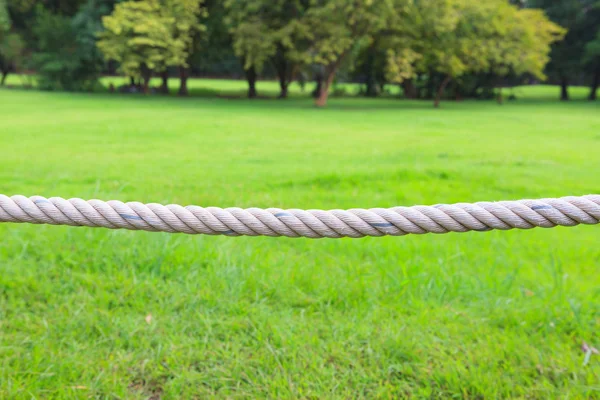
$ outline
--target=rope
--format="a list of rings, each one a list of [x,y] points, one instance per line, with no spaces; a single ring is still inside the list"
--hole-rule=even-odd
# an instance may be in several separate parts
[[[285,236],[289,237],[330,238],[375,236],[457,232],[520,229],[528,229],[536,227],[574,226],[580,224],[598,224],[600,220],[600,195],[511,201],[446,204],[423,206],[322,211],[293,209],[226,208],[151,204],[131,202],[72,199],[16,196],[11,197],[0,195],[0,222],[64,225],[167,232],[176,233],[241,236]]]

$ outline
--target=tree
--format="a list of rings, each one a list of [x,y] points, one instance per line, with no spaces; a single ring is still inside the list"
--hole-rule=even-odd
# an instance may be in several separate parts
[[[197,30],[202,30],[198,18],[201,11],[200,2],[196,0],[145,0],[141,1],[128,1],[116,5],[112,14],[101,19],[105,29],[99,36],[98,47],[107,58],[119,62],[121,71],[130,77],[141,77],[143,81],[143,91],[147,94],[150,79],[153,72],[161,72],[163,79],[163,91],[167,91],[166,83],[167,77],[166,72],[168,67],[175,66],[183,68],[187,68],[187,61],[192,49],[193,33]],[[187,76],[182,76],[182,87],[180,93],[187,94]]]
[[[36,47],[35,43],[36,39],[33,31],[35,27],[37,14],[39,13],[39,9],[43,9],[54,15],[59,15],[67,17],[73,17],[87,0],[6,0],[9,9],[13,26],[13,31],[19,34],[28,47],[32,49]]]
[[[520,9],[505,3],[493,8],[488,18],[491,25],[497,27],[490,31],[490,39],[487,43],[487,52],[490,59],[488,71],[499,78],[512,74],[518,76],[529,75],[541,80],[547,79],[543,71],[550,58],[551,45],[563,39],[566,31],[556,24],[548,20],[542,10],[536,9]],[[497,99],[502,102],[500,91]]]
[[[353,80],[358,80],[360,83],[365,85],[363,91],[362,86],[360,93],[368,97],[376,97],[381,93],[386,82],[386,71],[387,49],[384,44],[381,36],[376,36],[370,44],[359,49],[359,51],[352,64],[351,73]]]
[[[222,0],[207,0],[205,3],[206,12],[201,21],[206,27],[206,32],[194,41],[194,47],[190,57],[190,65],[192,69],[198,73],[213,76],[217,75],[230,76],[241,76],[244,72],[240,65],[239,59],[235,54],[229,29],[226,23],[227,12],[225,4]]]
[[[37,45],[31,59],[32,64],[38,74],[38,83],[41,88],[53,90],[90,90],[96,84],[102,61],[93,55],[94,51],[84,45],[81,41],[85,35],[78,32],[70,17],[54,14],[39,6],[36,11],[37,16],[33,31]]]
[[[7,5],[6,0],[0,0],[0,34],[9,30],[11,26],[11,23]]]
[[[143,78],[143,93],[148,93],[150,79],[154,70],[162,71],[166,69],[168,65],[175,65],[182,61],[182,54],[186,45],[181,41],[174,41],[174,19],[165,16],[161,11],[161,6],[158,0],[151,1],[129,1],[117,4],[111,15],[103,17],[102,22],[105,30],[99,34],[98,47],[107,58],[118,62],[123,73],[133,78]]]
[[[235,54],[242,60],[249,84],[249,97],[256,97],[255,84],[256,74],[260,73],[266,63],[270,63],[274,68],[277,74],[280,86],[280,98],[287,98],[288,87],[301,63],[306,44],[306,26],[302,24],[302,19],[309,5],[309,0],[229,0],[225,3],[227,11],[227,22],[230,28]]]
[[[73,16],[77,13],[79,9],[87,0],[8,0],[9,6],[13,9],[25,13],[35,9],[41,7],[53,14],[57,14],[65,16]]]
[[[200,22],[200,18],[208,16],[206,10],[203,6],[203,0],[162,0],[163,10],[165,12],[175,20],[174,40],[183,42],[184,47],[182,56],[183,62],[179,62],[180,82],[179,95],[184,96],[188,95],[187,80],[188,76],[187,71],[189,60],[194,49],[194,44],[199,42],[198,36],[206,31],[206,26]],[[162,73],[162,91],[168,93],[168,88],[167,83],[168,75],[165,67]]]
[[[390,57],[390,61],[403,61],[405,65],[396,69],[408,76],[414,75],[414,68],[429,72],[431,82],[433,73],[439,74],[441,78],[436,91],[434,106],[438,107],[446,86],[453,80],[468,72],[483,70],[488,66],[488,58],[485,52],[488,46],[486,42],[489,26],[488,21],[478,17],[479,6],[484,7],[483,3],[478,3],[460,0],[422,0],[412,6],[410,12],[415,25],[408,38],[401,43],[404,47],[400,48],[404,55],[399,59]],[[405,58],[418,60],[416,67],[406,62]]]
[[[563,40],[554,44],[552,48],[551,59],[547,69],[549,74],[560,82],[561,89],[560,99],[564,101],[569,100],[568,87],[576,74],[582,70],[586,42],[592,39],[600,23],[597,18],[590,18],[592,9],[598,5],[598,0],[528,0],[528,7],[542,8],[551,20],[566,28],[567,32]]]
[[[7,5],[5,0],[0,0],[0,71],[1,75],[0,80],[0,85],[4,85],[7,77],[10,72],[16,70],[20,64],[22,51],[23,51],[23,42],[19,35],[11,31],[11,22]]]
[[[420,93],[413,81],[421,71],[427,69],[418,63],[423,57],[425,47],[419,26],[423,23],[415,3],[401,0],[395,0],[395,11],[386,29],[380,33],[378,42],[385,51],[384,76],[390,82],[400,84],[406,98],[420,98]],[[427,78],[432,81],[431,73]]]
[[[225,3],[227,11],[226,23],[232,36],[234,53],[241,58],[248,83],[248,97],[253,98],[257,97],[256,85],[257,75],[261,71],[268,59],[275,54],[275,42],[273,33],[266,24],[262,23],[260,15],[264,3],[259,0],[229,0]]]
[[[1,76],[0,81],[0,85],[4,85],[7,77],[10,72],[17,71],[20,67],[22,60],[22,54],[24,46],[22,39],[17,33],[5,33],[0,40],[0,70]]]
[[[402,82],[415,76],[417,72],[428,73],[430,82],[436,74],[440,76],[435,96],[434,106],[438,107],[447,85],[467,74],[488,73],[501,77],[511,73],[521,75],[527,73],[543,79],[543,69],[548,60],[550,44],[561,38],[564,32],[560,27],[552,23],[538,10],[521,10],[503,0],[489,0],[485,2],[477,2],[462,0],[421,0],[413,5],[408,12],[410,24],[395,41],[388,54],[388,75],[391,81]]]
[[[323,80],[314,104],[320,107],[325,106],[329,95],[329,90],[334,80],[337,71],[356,45],[369,45],[377,34],[386,28],[391,17],[395,12],[393,1],[353,0],[313,0],[310,7],[307,11],[303,22],[306,27],[307,38],[310,42],[310,46],[305,56],[305,60],[319,65],[323,68]]]
[[[90,72],[99,75],[106,64],[103,55],[97,46],[98,35],[103,29],[101,18],[111,13],[115,4],[115,0],[87,0],[80,8],[71,21],[71,25],[75,33],[75,37],[78,47],[78,54]]]
[[[600,0],[590,3],[584,10],[584,16],[581,30],[586,33],[584,39],[586,43],[584,47],[583,64],[585,72],[591,76],[590,89],[588,99],[594,101],[597,97],[597,90],[600,83]]]
[[[595,40],[591,41],[586,44],[585,51],[585,56],[584,61],[591,71],[592,75],[592,81],[590,87],[590,91],[588,99],[593,101],[597,99],[597,90],[600,83],[600,29],[596,36]]]

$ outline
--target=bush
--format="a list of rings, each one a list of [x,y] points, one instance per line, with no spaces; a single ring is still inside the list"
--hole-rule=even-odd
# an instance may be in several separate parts
[[[37,11],[36,24],[33,31],[37,41],[37,48],[31,58],[32,66],[38,73],[38,84],[41,89],[50,90],[60,90],[75,91],[90,90],[96,85],[99,74],[103,65],[103,61],[100,54],[95,50],[94,32],[89,31],[94,28],[85,23],[84,17],[77,15],[72,19],[64,16],[52,14],[40,7]]]

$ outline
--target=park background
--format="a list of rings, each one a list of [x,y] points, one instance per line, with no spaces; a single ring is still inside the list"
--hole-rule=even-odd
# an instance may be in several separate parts
[[[487,201],[599,193],[600,116],[596,94],[600,78],[600,2],[591,0],[379,0],[238,0],[216,1],[178,0],[0,0],[0,193],[217,206],[323,209]],[[164,399],[195,398],[594,398],[600,397],[600,305],[598,227],[334,240],[208,237],[64,227],[5,224],[0,227],[0,398]]]

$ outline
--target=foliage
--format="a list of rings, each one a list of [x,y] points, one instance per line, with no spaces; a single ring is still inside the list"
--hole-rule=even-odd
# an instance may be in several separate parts
[[[10,17],[8,10],[7,3],[6,5],[6,0],[0,0],[0,40],[1,38],[3,33],[9,30],[11,26],[11,22]]]
[[[90,57],[90,50],[79,42],[80,34],[69,17],[53,14],[38,6],[36,22],[33,32],[37,41],[37,47],[31,58],[31,62],[38,74],[39,86],[44,89],[58,90],[89,90],[95,85],[99,71],[97,58]]]
[[[595,39],[587,43],[585,47],[585,54],[584,61],[587,63],[592,63],[597,60],[600,60],[600,29]]]
[[[522,10],[502,0],[492,0],[484,2],[477,2],[462,0],[423,0],[413,4],[408,12],[407,25],[390,39],[391,47],[388,51],[388,78],[395,83],[414,77],[417,72],[435,72],[441,74],[444,78],[439,88],[438,99],[448,82],[467,74],[490,73],[500,77],[513,73],[518,75],[529,74],[544,79],[543,71],[548,59],[551,43],[560,40],[564,34],[563,29],[548,20],[541,11],[529,9]]]
[[[115,5],[114,13],[103,18],[103,25],[105,29],[99,36],[98,46],[107,58],[118,61],[122,72],[129,76],[136,77],[143,76],[147,81],[152,71],[164,71],[170,66],[187,66],[187,60],[192,49],[194,33],[202,30],[203,26],[198,19],[202,12],[199,1],[191,0],[145,0],[143,1],[129,1]]]
[[[111,13],[115,2],[111,0],[87,0],[81,7],[78,12],[73,18],[72,23],[73,27],[77,33],[77,39],[87,53],[89,59],[102,57],[96,45],[98,34],[103,30],[102,21],[102,17]]]
[[[190,56],[190,64],[194,69],[203,74],[207,74],[213,76],[240,76],[243,72],[237,57],[232,47],[232,39],[226,24],[226,16],[227,14],[225,4],[222,0],[207,0],[205,3],[206,14],[201,20],[206,28],[205,34],[201,35],[199,40],[194,41],[194,49]]]
[[[584,48],[583,60],[584,65],[593,67],[600,68],[600,1],[596,1],[593,5],[589,7],[586,13],[586,26],[588,34],[586,38],[587,39]]]
[[[170,65],[178,65],[185,62],[184,52],[187,44],[183,41],[174,39],[175,29],[175,19],[161,13],[161,7],[158,0],[149,0],[147,1],[129,1],[115,5],[114,13],[103,18],[104,31],[100,33],[98,46],[107,59],[111,59],[119,62],[121,71],[125,74],[132,77],[149,76],[151,70],[163,70]]]
[[[166,78],[169,67],[179,67],[182,84],[189,66],[193,73],[239,75],[244,69],[252,88],[259,72],[266,77],[278,76],[281,89],[280,97],[286,97],[288,84],[298,76],[304,82],[311,74],[317,81],[318,104],[325,105],[329,88],[337,77],[342,80],[352,77],[366,82],[368,95],[377,95],[387,81],[417,88],[417,96],[425,88],[429,98],[436,88],[439,95],[450,81],[450,90],[456,91],[462,85],[475,89],[482,84],[489,90],[508,76],[514,83],[527,76],[545,80],[546,70],[552,79],[577,71],[594,72],[597,64],[593,51],[600,24],[600,0],[488,0],[223,0],[131,0],[124,2],[117,0],[24,0],[1,0],[0,4],[6,3],[13,18],[13,31],[21,34],[27,53],[33,50],[39,55],[38,37],[31,38],[31,32],[39,31],[31,22],[31,11],[41,9],[54,15],[72,18],[72,35],[76,43],[66,47],[78,53],[77,59],[88,64],[92,75],[104,68],[103,58],[111,59],[110,70],[117,64],[121,72],[132,77],[143,77],[146,82],[156,72]],[[540,7],[556,22],[570,29],[568,33],[552,22],[536,7]],[[234,65],[236,56],[243,62],[241,67]],[[550,47],[552,60],[548,65]],[[55,87],[65,87],[59,81]]]
[[[200,19],[207,16],[206,10],[203,6],[203,0],[162,0],[161,4],[164,11],[175,20],[174,33],[174,38],[179,41],[183,42],[184,50],[183,56],[185,62],[178,64],[187,66],[187,61],[193,48],[195,36],[200,34],[206,32],[206,26],[200,22]]]
[[[280,97],[287,97],[287,86],[303,62],[308,43],[306,39],[308,28],[303,19],[308,7],[308,0],[226,0],[225,5],[227,12],[226,20],[232,39],[234,52],[243,61],[243,68],[247,71],[261,72],[266,63],[270,63],[277,72],[282,90]]]
[[[34,10],[39,7],[41,7],[52,13],[67,16],[74,16],[79,10],[88,0],[4,0],[8,2],[10,8],[16,12],[27,13]],[[114,2],[119,0],[113,0]]]
[[[308,34],[311,41],[310,54],[310,61],[327,67],[339,64],[357,42],[370,40],[376,33],[385,28],[386,19],[394,10],[387,1],[377,2],[369,0],[362,0],[358,1],[346,0],[319,1],[315,0],[306,15],[306,21],[309,26]]]
[[[425,51],[425,59],[432,64],[437,71],[454,78],[468,72],[478,72],[494,69],[497,73],[505,74],[512,70],[521,73],[528,72],[539,77],[543,77],[542,70],[546,62],[550,43],[559,39],[562,32],[560,28],[546,20],[542,14],[535,10],[519,10],[501,0],[481,2],[474,2],[458,0],[443,0],[444,7],[439,7],[439,2],[425,1],[420,3],[434,6],[424,8],[421,13],[425,20],[422,32],[430,30],[434,33],[434,39],[428,42],[429,51]],[[436,10],[439,14],[431,18]]]
[[[244,69],[255,68],[259,73],[268,59],[276,53],[274,33],[266,23],[260,18],[265,8],[269,8],[265,1],[258,0],[254,1],[234,0],[227,0],[225,4],[227,11],[227,16],[225,22],[228,26],[233,39],[233,47],[235,54],[243,60],[243,65]]]
[[[75,36],[78,48],[78,54],[82,61],[86,66],[91,74],[99,75],[105,64],[104,58],[97,46],[97,36],[103,29],[101,20],[103,16],[107,15],[111,12],[114,5],[114,0],[87,0],[85,4],[80,8],[78,13],[72,19],[71,24],[75,32]]]
[[[0,41],[0,71],[2,74],[0,84],[4,84],[7,74],[12,71],[18,71],[22,63],[22,60],[24,45],[23,41],[17,33],[8,33],[3,35]]]
[[[586,71],[589,64],[588,44],[594,41],[600,29],[600,1],[596,0],[528,0],[528,6],[541,8],[545,11],[549,18],[567,29],[565,39],[555,43],[552,49],[551,60],[547,67],[548,74],[555,80],[559,81],[563,87],[561,99],[566,101],[569,97],[567,90],[568,85],[576,80],[576,76]]]
[[[401,83],[406,80],[412,79],[416,74],[415,66],[417,63],[423,56],[411,48],[406,48],[394,49],[392,48],[387,50],[387,54],[386,77],[390,82]]]
[[[571,74],[577,71],[581,61],[581,57],[583,49],[583,44],[581,40],[581,30],[577,28],[583,21],[585,13],[583,11],[589,0],[531,0],[530,6],[543,9],[550,18],[568,30],[564,40],[553,45],[553,61],[549,68],[558,75],[564,75]]]
[[[511,72],[518,75],[529,74],[541,80],[545,79],[544,69],[550,58],[551,45],[563,39],[566,31],[558,25],[548,20],[543,11],[534,9],[525,9],[519,10],[513,7],[506,6],[499,8],[492,22],[502,29],[498,29],[498,38],[490,44],[491,60],[491,71],[500,76],[504,76]]]
[[[17,70],[20,65],[24,46],[21,37],[16,33],[11,31],[11,20],[5,0],[0,0],[0,74],[0,84],[3,85],[9,72]]]
[[[387,27],[396,10],[392,1],[353,0],[313,0],[305,16],[306,32],[310,45],[305,53],[305,61],[323,66],[324,72],[324,81],[316,102],[320,106],[325,105],[330,87],[340,66],[355,47],[369,45],[377,34]]]

